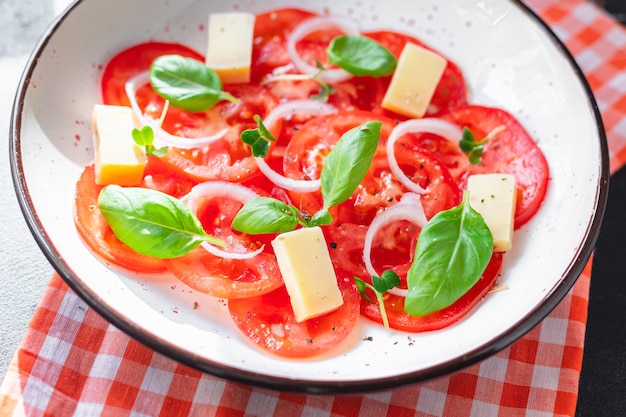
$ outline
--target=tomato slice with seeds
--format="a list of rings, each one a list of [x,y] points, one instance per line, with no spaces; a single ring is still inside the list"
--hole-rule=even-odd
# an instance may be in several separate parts
[[[109,61],[105,67],[101,81],[101,89],[104,104],[129,106],[130,104],[125,91],[125,84],[132,77],[140,73],[149,69],[153,61],[159,56],[171,54],[176,54],[195,59],[200,61],[204,61],[203,55],[191,48],[187,46],[175,43],[159,42],[147,42],[138,44],[123,50],[112,58]]]
[[[349,337],[357,325],[359,316],[360,295],[356,289],[353,278],[345,272],[337,271],[338,284],[344,301],[343,305],[330,313],[298,323],[295,318],[288,294],[284,286],[270,293],[257,297],[245,299],[229,300],[228,306],[231,317],[236,325],[248,338],[267,351],[286,357],[309,357],[324,353],[333,348]]]
[[[197,113],[191,113],[183,111],[167,116],[165,128],[182,126],[209,135],[218,132],[223,129],[228,129],[226,135],[219,140],[203,148],[186,150],[182,149],[171,148],[163,160],[175,170],[197,181],[216,180],[224,180],[236,182],[241,182],[258,172],[258,167],[252,155],[249,147],[242,142],[240,135],[244,130],[257,128],[252,116],[258,115],[262,118],[266,117],[278,103],[278,99],[265,87],[249,84],[226,86],[231,94],[241,101],[237,104],[223,101],[205,112]]]
[[[463,74],[459,67],[451,60],[446,57],[447,65],[441,78],[436,88],[426,113],[426,116],[434,115],[444,111],[458,107],[467,103],[467,90]],[[376,41],[387,48],[393,54],[398,58],[407,42],[410,42],[441,54],[419,40],[411,36],[391,31],[373,31],[364,33],[364,35]],[[407,118],[385,110],[386,114],[402,119]],[[385,92],[391,77],[386,77],[387,82],[383,87]]]
[[[169,271],[185,284],[201,292],[227,299],[257,296],[272,291],[284,284],[271,245],[272,235],[251,235],[235,232],[231,226],[233,218],[242,206],[242,203],[226,196],[216,194],[198,198],[196,214],[207,234],[223,240],[226,246],[220,249],[234,253],[246,253],[265,247],[265,251],[249,259],[229,259],[216,256],[201,248],[197,249],[182,257],[164,261]]]
[[[76,185],[74,204],[74,221],[78,232],[88,246],[103,259],[116,265],[135,271],[145,273],[161,272],[165,270],[165,265],[161,259],[139,254],[123,243],[116,237],[98,208],[97,202],[100,191],[103,187],[95,183],[95,171],[93,165],[88,165],[84,169]]]
[[[262,253],[249,260],[235,260],[218,257],[210,254],[201,248],[193,251],[183,257],[164,260],[167,269],[177,277],[183,283],[196,290],[219,298],[232,299],[255,297],[272,291],[284,285],[274,254]]]
[[[389,167],[386,148],[387,138],[395,125],[393,120],[376,113],[364,111],[344,111],[313,119],[301,126],[286,148],[283,167],[286,176],[298,179],[318,179],[327,155],[341,136],[350,129],[368,121],[377,120],[383,122],[379,144],[369,171],[351,198],[338,208],[338,222],[350,222],[362,224],[369,224],[378,211],[395,204],[407,190],[393,175]],[[400,166],[406,174],[429,191],[422,196],[422,201],[427,217],[432,217],[436,212],[453,207],[460,202],[460,191],[445,167],[434,155],[422,148],[408,144],[399,143],[395,154]],[[321,208],[322,202],[320,193],[304,195],[292,191],[292,200],[298,204],[300,209],[312,214]]]
[[[502,253],[494,253],[490,261],[478,282],[465,294],[449,307],[425,316],[414,316],[404,312],[404,297],[392,294],[385,294],[385,307],[391,328],[408,332],[421,332],[438,330],[456,323],[468,314],[487,294],[494,286],[499,276],[502,266]],[[382,324],[382,317],[377,303],[372,303],[361,300],[361,312],[365,317]],[[371,299],[375,299],[373,293]]]
[[[276,69],[290,64],[290,60],[286,45],[286,40],[288,35],[298,24],[307,19],[316,16],[314,13],[296,8],[282,8],[261,13],[256,16],[254,28],[254,39],[252,55],[252,60],[251,77],[253,82],[259,82],[266,76],[271,73]]]
[[[468,164],[466,168],[469,174],[490,173],[506,173],[514,175],[518,192],[514,225],[516,230],[529,221],[538,210],[546,195],[549,178],[549,167],[544,155],[536,143],[516,118],[503,109],[476,105],[467,105],[441,115],[441,117],[455,123],[461,127],[467,127],[474,135],[476,140],[480,140],[485,137],[496,128],[504,126],[504,130],[498,134],[485,145],[480,164],[476,165]]]

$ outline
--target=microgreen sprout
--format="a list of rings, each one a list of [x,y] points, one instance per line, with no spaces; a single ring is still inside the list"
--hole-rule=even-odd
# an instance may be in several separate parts
[[[134,128],[132,132],[132,136],[135,143],[145,149],[146,155],[153,156],[161,158],[167,153],[168,149],[167,147],[161,147],[157,148],[153,145],[154,137],[155,137],[154,132],[151,126],[147,125],[140,129]]]
[[[480,164],[485,145],[497,134],[506,129],[507,128],[502,125],[495,128],[483,139],[479,141],[476,141],[473,133],[466,127],[463,130],[462,138],[459,143],[461,150],[468,155],[469,162],[475,165]]]
[[[270,148],[270,142],[275,142],[276,140],[272,133],[267,129],[259,115],[254,115],[253,118],[257,124],[257,128],[244,130],[241,134],[241,138],[244,143],[250,146],[253,156],[262,158],[266,156]]]
[[[366,301],[371,303],[373,302],[366,292],[367,288],[371,290],[375,293],[379,307],[384,327],[389,330],[389,323],[384,302],[383,295],[390,290],[401,285],[400,277],[393,271],[389,270],[385,270],[380,277],[376,276],[372,276],[372,285],[355,276],[354,278],[358,290],[361,295]]]

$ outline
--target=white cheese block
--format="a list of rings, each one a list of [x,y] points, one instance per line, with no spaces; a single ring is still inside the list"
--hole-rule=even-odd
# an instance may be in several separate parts
[[[471,175],[468,179],[469,202],[471,207],[482,215],[493,236],[494,244],[494,250],[500,252],[512,249],[512,244],[514,225],[514,219],[517,195],[514,176],[509,174],[479,174],[477,175]]]
[[[214,13],[209,16],[208,31],[208,43],[205,63],[217,73],[224,84],[239,83],[245,83],[250,81],[250,74],[255,16],[251,13],[237,12],[226,12],[224,13]]]
[[[388,110],[407,116],[420,119],[426,111],[447,64],[446,59],[434,52],[412,43],[407,43],[401,53],[399,57],[397,66],[383,100],[382,107]]]
[[[342,295],[338,287],[337,280],[323,233],[320,227],[308,227],[280,234],[271,242],[273,246],[277,260],[297,321],[301,322],[330,312],[340,307],[343,303]]]
[[[101,185],[116,184],[124,186],[132,186],[141,184],[147,159],[144,149],[135,143],[132,136],[132,131],[136,127],[131,107],[95,104],[93,112],[92,124],[94,143],[94,163],[96,183]]]

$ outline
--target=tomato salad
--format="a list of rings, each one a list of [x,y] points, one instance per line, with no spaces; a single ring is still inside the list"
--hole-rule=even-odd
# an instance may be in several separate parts
[[[513,174],[517,192],[514,227],[518,230],[536,214],[546,194],[549,172],[544,155],[520,123],[504,109],[470,104],[462,70],[449,58],[423,118],[416,120],[384,108],[381,104],[393,74],[354,75],[332,78],[337,65],[328,63],[329,44],[350,29],[326,16],[329,20],[295,39],[293,34],[318,14],[289,7],[255,15],[250,83],[223,84],[223,94],[210,108],[186,110],[163,98],[145,75],[159,57],[175,55],[204,63],[204,55],[182,44],[151,42],[135,45],[118,53],[105,67],[101,83],[103,104],[134,107],[139,120],[150,122],[163,147],[148,156],[140,188],[160,192],[188,207],[212,242],[190,244],[182,253],[159,256],[141,253],[122,242],[103,213],[98,201],[105,187],[96,183],[93,163],[86,166],[76,185],[75,223],[86,244],[106,262],[140,273],[171,273],[192,289],[228,300],[228,311],[241,332],[265,350],[287,357],[303,357],[319,354],[333,347],[353,332],[362,316],[400,331],[419,332],[441,329],[463,318],[494,286],[501,271],[503,253],[490,250],[474,282],[447,306],[422,315],[405,312],[407,279],[416,256],[421,230],[437,215],[463,206],[469,175],[485,173]],[[322,226],[344,303],[332,312],[301,322],[296,322],[271,243],[279,231],[249,233],[233,229],[233,222],[247,202],[259,198],[294,209],[298,227],[304,227],[318,212],[326,216]],[[367,132],[374,129],[378,138],[369,155],[371,162],[344,200],[328,206],[319,185],[328,156],[347,134]],[[374,41],[397,59],[408,42],[432,50],[413,36],[386,30],[364,32],[357,29],[357,35]],[[252,146],[241,139],[245,131],[270,135],[264,156],[254,156]],[[481,141],[479,159],[472,161],[460,144],[463,128]],[[388,291],[378,291],[373,284],[389,271],[393,279]],[[305,72],[299,60],[317,68],[318,72]],[[422,122],[434,123],[435,128],[419,128]],[[380,221],[388,211],[390,220]]]

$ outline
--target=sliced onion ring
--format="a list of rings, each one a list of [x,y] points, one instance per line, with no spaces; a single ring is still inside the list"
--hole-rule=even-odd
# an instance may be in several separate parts
[[[358,35],[360,32],[358,22],[352,19],[340,16],[318,16],[305,20],[298,25],[294,29],[287,38],[287,51],[292,61],[298,70],[309,75],[313,75],[319,72],[319,68],[306,62],[298,53],[296,48],[296,44],[310,34],[320,30],[331,28],[338,28],[348,35]],[[345,81],[353,77],[353,75],[341,68],[325,69],[318,77],[321,81],[332,83]]]
[[[125,90],[129,100],[132,109],[139,123],[143,126],[151,126],[155,132],[155,137],[160,140],[162,144],[181,149],[194,149],[204,147],[222,138],[228,131],[228,129],[223,129],[212,135],[194,138],[186,138],[171,134],[160,127],[161,121],[147,118],[140,109],[136,99],[136,94],[139,88],[149,82],[149,71],[145,71],[136,75],[128,80],[125,85]]]
[[[421,119],[413,119],[402,122],[395,126],[388,139],[387,145],[387,153],[390,169],[400,182],[410,190],[416,193],[421,194],[428,192],[418,184],[412,181],[400,168],[395,155],[395,143],[399,138],[408,133],[430,133],[438,135],[450,141],[459,141],[462,136],[462,130],[455,124],[446,120],[437,118],[425,118]]]
[[[289,118],[296,114],[301,114],[311,116],[319,116],[337,112],[336,108],[329,104],[313,100],[294,100],[277,105],[266,117],[263,123],[269,130],[278,120],[285,118]],[[275,184],[281,187],[292,191],[311,192],[318,190],[320,187],[320,180],[298,180],[286,177],[273,170],[262,157],[254,157],[260,170],[267,178]]]
[[[407,220],[418,225],[422,229],[428,222],[421,203],[421,198],[419,194],[409,192],[404,194],[398,203],[382,211],[375,216],[367,230],[364,243],[363,254],[363,259],[367,272],[372,276],[380,276],[373,266],[371,258],[371,251],[374,238],[383,227],[392,223],[402,220]],[[407,290],[401,289],[397,287],[387,291],[400,296],[406,296]]]
[[[199,200],[208,196],[224,196],[240,202],[244,204],[254,198],[259,197],[258,194],[249,188],[237,183],[233,183],[225,181],[207,181],[194,186],[188,194],[182,199],[193,214],[197,215]],[[254,251],[243,253],[238,253],[228,252],[214,246],[204,241],[201,245],[206,251],[216,256],[227,259],[249,259],[254,257],[263,252],[264,246]]]

